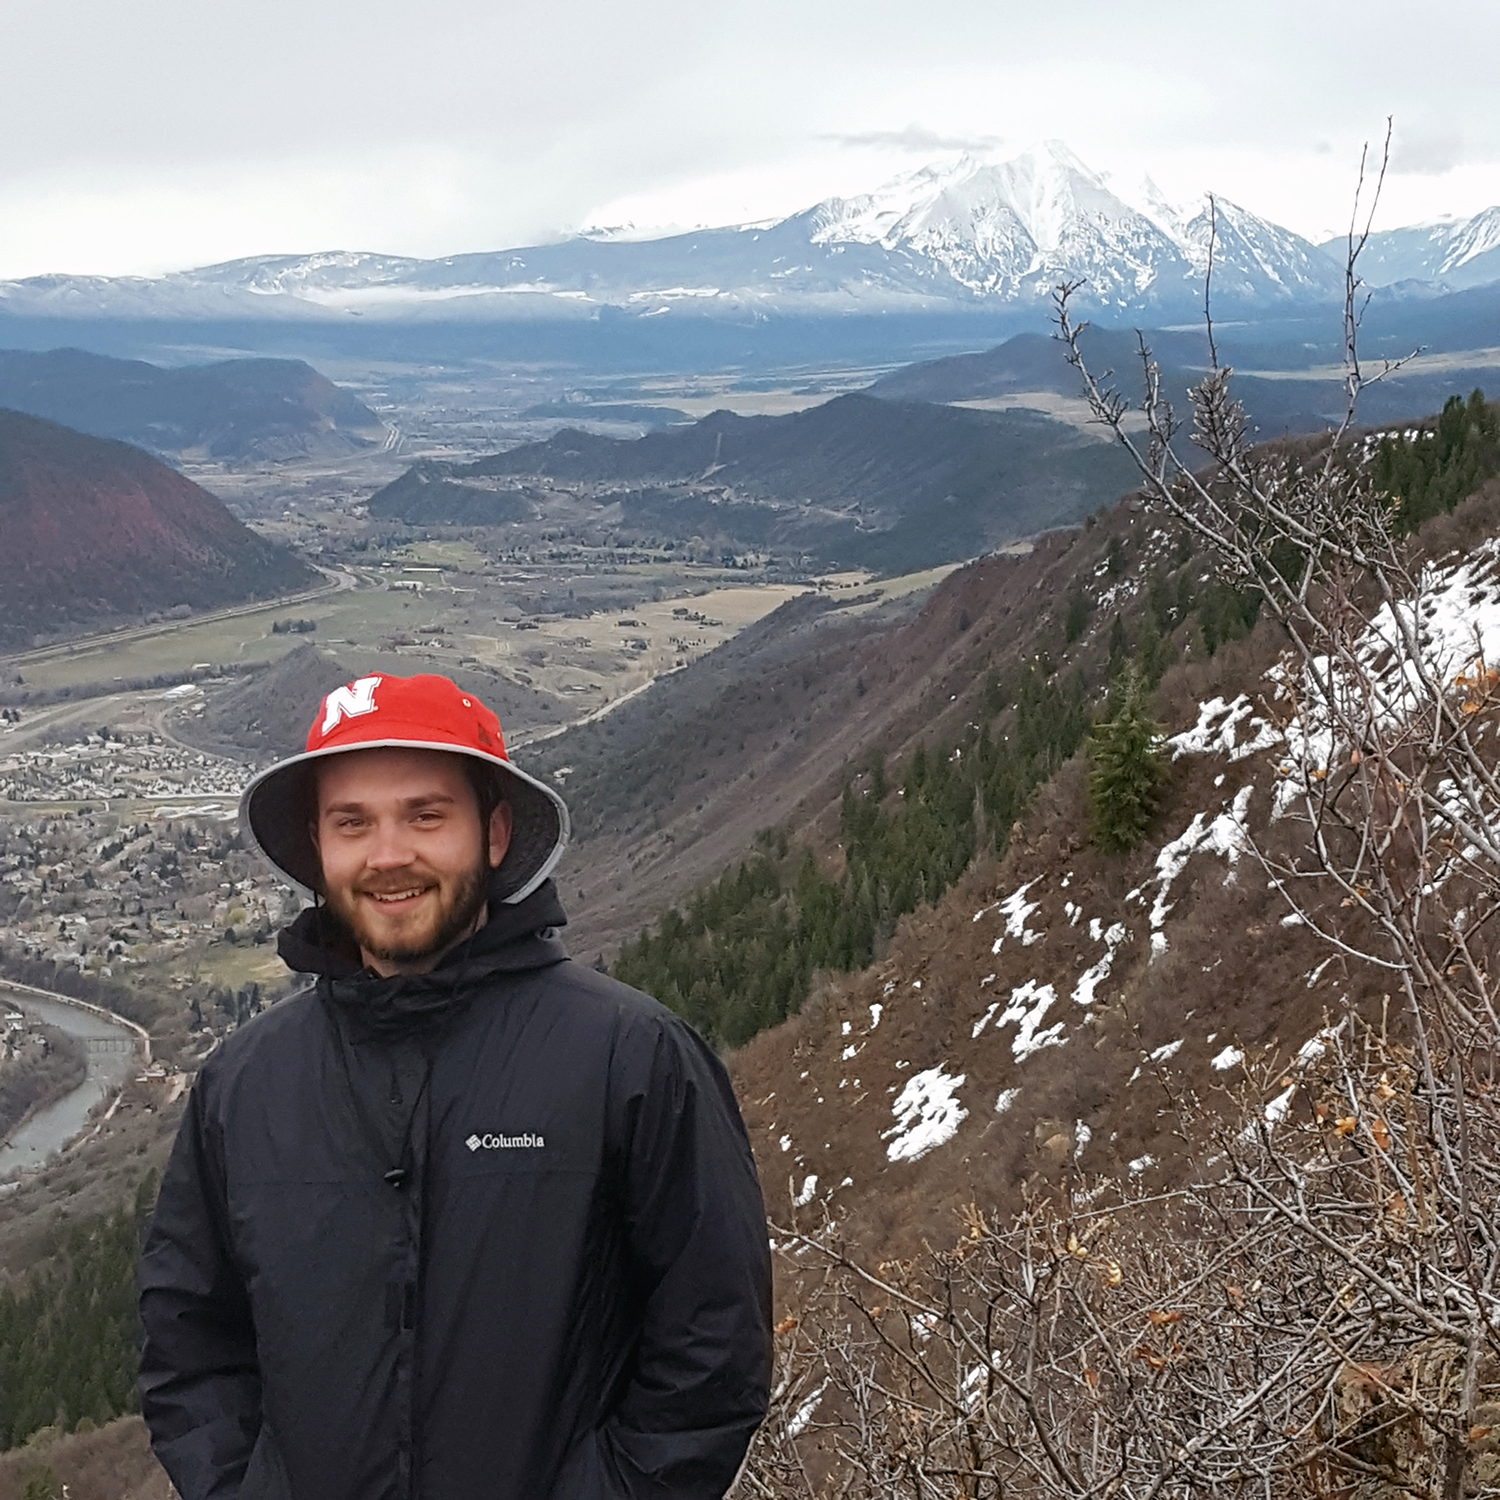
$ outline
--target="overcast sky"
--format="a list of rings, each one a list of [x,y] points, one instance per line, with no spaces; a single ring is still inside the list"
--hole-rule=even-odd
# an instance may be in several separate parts
[[[779,216],[966,148],[1001,158],[1043,138],[1063,138],[1088,164],[1127,180],[1146,170],[1178,200],[1212,189],[1303,233],[1318,238],[1345,227],[1361,144],[1396,119],[1396,150],[1380,220],[1385,227],[1500,204],[1500,49],[1493,0],[1454,0],[1435,15],[1406,0],[1259,0],[1230,6],[1210,0],[1070,0],[1065,6],[1008,0],[717,0],[422,0],[249,0],[0,0],[0,278],[54,272],[147,274],[246,255],[344,248],[428,256],[533,243],[591,224],[686,226]]]

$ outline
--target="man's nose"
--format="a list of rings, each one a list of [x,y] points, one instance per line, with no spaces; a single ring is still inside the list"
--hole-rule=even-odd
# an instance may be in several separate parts
[[[414,857],[411,841],[403,824],[398,820],[378,822],[366,854],[367,863],[370,867],[378,869],[394,869],[410,863]]]

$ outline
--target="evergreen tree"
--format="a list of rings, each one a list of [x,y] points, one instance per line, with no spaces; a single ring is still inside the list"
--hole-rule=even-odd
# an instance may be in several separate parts
[[[1065,639],[1070,645],[1083,635],[1093,608],[1087,594],[1081,585],[1075,585],[1068,595],[1065,623]]]
[[[1089,792],[1095,842],[1106,852],[1126,852],[1140,842],[1156,808],[1158,795],[1166,774],[1160,752],[1161,731],[1148,712],[1144,679],[1137,669],[1131,668],[1124,683],[1120,707],[1113,717],[1097,725],[1091,735]]]

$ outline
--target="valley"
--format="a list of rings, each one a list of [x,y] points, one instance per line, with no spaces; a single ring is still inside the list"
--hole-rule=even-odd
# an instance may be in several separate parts
[[[724,1051],[745,1113],[780,1251],[778,1318],[803,1308],[814,1249],[840,1236],[872,1262],[946,1244],[975,1203],[995,1222],[1042,1201],[1069,1213],[1177,1189],[1223,1120],[1299,1118],[1337,1051],[1334,1015],[1377,1015],[1381,991],[1370,970],[1328,954],[1255,862],[1279,838],[1277,765],[1295,743],[1271,673],[1282,642],[1181,527],[1144,506],[1044,346],[1022,345],[902,371],[785,370],[770,378],[659,373],[590,384],[567,372],[359,369],[349,384],[391,437],[358,452],[177,457],[186,474],[264,545],[302,568],[298,586],[223,607],[117,610],[110,629],[30,631],[0,666],[0,979],[98,1003],[147,1028],[153,1053],[46,1163],[25,1162],[0,1200],[0,1296],[19,1294],[61,1256],[114,1255],[124,1204],[148,1200],[194,1071],[222,1038],[290,991],[273,937],[302,901],[247,848],[235,825],[238,792],[254,769],[298,747],[318,696],[361,672],[444,672],[496,708],[519,761],[563,788],[576,837],[557,873],[571,952],[662,995]],[[1090,733],[1113,714],[1130,672],[1147,679],[1166,770],[1146,835],[1123,854],[1099,848],[1089,799]],[[1423,544],[1443,563],[1494,533],[1494,433],[1480,402],[1463,434],[1399,472],[1443,482]],[[110,1443],[133,1500],[156,1495],[136,1423],[40,1439],[70,1485]],[[73,1427],[94,1409],[57,1371],[55,1401]],[[796,1446],[808,1382],[765,1440]],[[1478,364],[1422,366],[1422,381],[1468,379]],[[0,1497],[31,1459],[0,1456]],[[1399,399],[1420,402],[1447,389],[1418,382]]]

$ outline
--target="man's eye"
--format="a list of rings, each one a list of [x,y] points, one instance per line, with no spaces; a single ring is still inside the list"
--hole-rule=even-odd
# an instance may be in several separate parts
[[[335,827],[342,831],[351,831],[362,827],[364,820],[353,816],[346,816],[335,820]]]
[[[415,815],[415,821],[421,824],[435,824],[441,821],[441,814],[434,811],[424,811]]]

